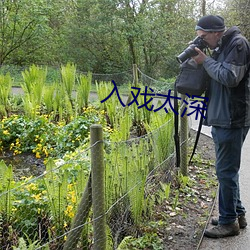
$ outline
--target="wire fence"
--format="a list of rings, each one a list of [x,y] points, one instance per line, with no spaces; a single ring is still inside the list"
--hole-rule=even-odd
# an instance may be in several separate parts
[[[174,121],[173,117],[162,126],[143,136],[123,141],[113,141],[106,138],[98,140],[88,148],[79,148],[74,154],[74,159],[67,155],[64,159],[58,160],[49,159],[43,167],[43,174],[36,176],[25,177],[17,179],[11,166],[7,166],[2,160],[0,164],[0,212],[0,249],[97,249],[118,249],[130,237],[135,237],[143,232],[138,229],[141,222],[146,220],[150,221],[155,215],[154,206],[159,200],[164,198],[162,184],[170,184],[175,170],[174,136]],[[101,158],[102,151],[104,155],[104,170],[103,175],[104,186],[99,182],[93,182],[93,161],[98,162]],[[100,189],[105,192],[105,210],[96,216],[94,211],[103,205]],[[93,158],[93,148],[97,145],[104,147],[98,151]],[[140,72],[144,79],[151,78]],[[19,186],[14,185],[18,180]],[[102,224],[105,218],[105,225]],[[185,139],[181,142],[185,144]],[[101,229],[97,230],[100,225]]]
[[[118,86],[123,85],[133,84],[135,80],[135,73],[132,68],[121,72],[112,73],[108,74],[106,73],[104,74],[92,72],[92,85],[100,82],[109,82],[114,80]],[[146,74],[138,67],[136,66],[138,81],[141,85],[153,87],[157,92],[163,89],[161,88],[169,89],[173,90],[173,82],[169,82],[164,79],[157,80]],[[2,65],[0,70],[0,74],[5,74],[10,73],[14,81],[14,85],[19,85],[23,80],[22,73],[30,67],[26,66]],[[60,67],[50,66],[48,69],[46,65],[41,65],[42,68],[47,68],[47,74],[47,79],[48,83],[59,82],[61,78],[60,71]],[[88,74],[88,72],[77,71],[78,74]]]
[[[93,146],[81,152],[81,159],[77,161],[47,162],[45,172],[40,176],[23,179],[19,187],[11,189],[12,182],[14,182],[14,176],[2,161],[1,169],[2,189],[6,189],[0,195],[1,214],[0,224],[1,236],[1,249],[16,249],[12,246],[31,245],[36,249],[90,249],[99,241],[104,241],[99,234],[94,242],[93,224],[103,217],[93,219],[93,212],[91,205],[94,199],[100,203],[100,197],[91,197],[92,190],[96,188],[89,184],[91,170],[89,157]],[[152,217],[154,213],[153,205],[160,189],[160,182],[165,183],[171,181],[171,174],[174,167],[174,143],[172,135],[173,131],[173,122],[171,119],[167,124],[149,134],[139,138],[117,142],[103,141],[105,154],[105,210],[107,239],[104,240],[108,245],[106,249],[116,249],[126,236],[136,236],[139,223]],[[77,237],[74,241],[74,247],[68,244],[65,248],[65,243],[71,231]],[[75,232],[80,229],[80,234]],[[75,227],[71,226],[76,222]],[[97,182],[97,186],[102,184]]]

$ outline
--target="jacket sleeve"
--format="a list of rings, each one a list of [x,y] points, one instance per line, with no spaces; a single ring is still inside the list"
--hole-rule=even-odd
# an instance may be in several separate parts
[[[217,61],[210,57],[207,57],[204,62],[203,65],[208,74],[212,78],[217,82],[228,87],[237,87],[241,80],[242,80],[248,69],[249,65],[250,56],[248,43],[247,43],[242,36],[241,38],[235,39],[227,49],[227,53],[224,54],[224,58],[219,57]]]

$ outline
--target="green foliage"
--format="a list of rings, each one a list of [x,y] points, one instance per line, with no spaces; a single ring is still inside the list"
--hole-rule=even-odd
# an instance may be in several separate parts
[[[118,247],[117,250],[125,250],[129,249],[131,250],[148,249],[159,250],[163,250],[163,243],[162,241],[156,233],[146,233],[141,237],[137,238],[133,238],[132,236],[125,237]]]
[[[161,204],[164,200],[168,200],[170,195],[171,189],[171,183],[164,183],[160,182],[161,189],[159,190],[158,194],[160,198],[160,202]]]
[[[88,74],[86,75],[81,74],[78,79],[77,94],[76,101],[78,110],[81,111],[84,107],[87,108],[88,106],[90,92],[91,88],[92,78],[92,73],[88,72]]]
[[[144,203],[144,194],[146,179],[148,172],[148,166],[152,156],[151,155],[149,149],[148,141],[143,139],[138,140],[140,141],[132,141],[130,147],[123,142],[110,144],[110,149],[112,153],[106,155],[107,163],[105,169],[105,175],[106,181],[105,188],[107,207],[109,207],[117,200],[125,195],[127,196],[127,199],[124,199],[125,206],[129,207],[136,225],[138,225],[142,218],[142,213],[145,208]]]
[[[27,116],[32,117],[34,118],[37,114],[37,111],[39,114],[39,110],[41,105],[43,95],[43,91],[46,80],[47,70],[46,68],[44,69],[34,65],[32,65],[29,69],[22,72],[23,80],[24,78],[24,83],[21,84],[22,88],[24,91],[24,96],[23,100],[24,104],[24,110]]]
[[[13,213],[12,217],[14,222],[13,224],[15,229],[18,230],[22,227],[22,232],[19,234],[26,238],[25,236],[28,235],[30,237],[27,239],[35,240],[38,233],[37,226],[43,218],[48,218],[49,210],[48,202],[49,200],[46,193],[45,187],[40,179],[37,181],[32,180],[32,176],[26,178],[24,177],[16,183],[15,187],[19,187],[11,192],[15,198],[13,205]]]
[[[149,123],[145,123],[145,127],[148,133],[152,132],[151,137],[154,152],[155,158],[159,163],[165,161],[169,155],[170,155],[173,150],[174,146],[173,135],[173,113],[168,113],[166,114],[165,115],[163,111],[162,114],[159,110],[158,112],[151,112],[151,122]]]
[[[11,192],[10,191],[13,187],[14,182],[12,166],[11,165],[7,167],[3,160],[1,160],[0,163],[0,214],[4,215],[5,217],[6,222],[9,222],[12,210],[13,202],[13,196]]]
[[[23,0],[14,2],[3,1],[0,6],[3,11],[3,16],[1,20],[2,48],[0,63],[9,63],[21,65],[30,65],[34,63],[56,65],[60,65],[69,61],[79,65],[80,70],[85,72],[89,71],[103,73],[120,72],[131,68],[131,63],[136,63],[148,75],[155,78],[175,76],[178,72],[178,64],[175,58],[195,35],[194,27],[198,16],[213,13],[219,14],[224,12],[228,19],[233,19],[233,24],[246,21],[248,16],[247,8],[240,8],[246,3],[242,2],[236,3],[229,1],[221,5],[206,3],[204,11],[197,10],[197,1],[163,0],[119,3],[108,0],[54,1],[33,1]],[[121,79],[122,84],[128,80]],[[64,10],[67,5],[67,11]]]
[[[137,107],[145,103],[150,100],[151,96],[146,97],[142,95],[138,95],[137,100],[139,105],[136,105],[135,101],[130,107],[133,109],[133,121],[136,126],[139,127],[144,123],[150,123],[151,116],[153,112],[144,107],[143,108],[139,108]],[[140,84],[136,87],[138,88],[137,91],[140,91],[141,87],[143,90],[144,86]],[[150,110],[150,108],[152,104],[151,102],[148,106],[148,107]],[[139,93],[137,92],[133,94],[136,96]]]
[[[24,116],[12,116],[8,118],[5,118],[0,121],[0,148],[2,151],[9,150],[13,151],[14,155],[26,152],[33,152],[37,158],[62,155],[68,151],[73,151],[77,147],[88,140],[90,126],[95,123],[101,122],[101,115],[90,107],[83,112],[82,116],[79,116],[67,124],[64,122],[57,124],[51,122],[49,116],[37,116],[35,120]]]
[[[54,104],[54,95],[56,86],[54,83],[53,85],[47,86],[46,87],[44,90],[43,102],[44,102],[45,107],[46,111],[45,112],[49,114],[53,112]]]
[[[18,240],[18,246],[13,246],[13,250],[34,250],[39,248],[40,246],[40,245],[39,241],[37,241],[31,242],[33,241],[29,238],[30,237],[26,235],[27,241],[27,243],[23,237],[20,237]],[[49,250],[49,249],[48,245],[47,247],[43,247],[44,250]]]
[[[68,177],[65,172],[55,171],[56,166],[53,160],[51,159],[47,162],[46,167],[46,173],[47,171],[46,177],[44,180],[44,182],[48,195],[50,210],[52,214],[53,218],[56,223],[56,225],[57,229],[62,228],[63,228],[64,216],[64,212],[66,209],[67,204],[67,200],[68,184],[67,186],[68,181]]]
[[[171,146],[165,147],[166,140],[172,143],[170,137],[173,127],[171,115],[151,112],[137,116],[138,123],[147,122],[148,136],[140,138],[131,139],[134,113],[128,108],[123,108],[115,95],[102,106],[106,113],[102,109],[97,111],[90,106],[83,108],[81,115],[73,111],[75,102],[71,102],[69,93],[72,89],[72,85],[68,83],[75,77],[74,68],[64,72],[64,85],[53,84],[47,93],[53,100],[53,104],[44,98],[40,108],[45,107],[43,111],[51,111],[51,113],[42,116],[38,114],[34,117],[23,115],[15,115],[2,119],[0,123],[0,146],[3,151],[11,149],[15,155],[24,152],[34,152],[37,158],[44,157],[48,160],[46,164],[46,171],[43,178],[36,183],[24,181],[21,189],[13,193],[16,199],[14,203],[14,217],[17,222],[15,227],[22,228],[29,224],[28,229],[23,230],[23,239],[26,233],[36,243],[37,231],[37,219],[41,216],[56,227],[49,227],[50,235],[57,236],[62,235],[69,228],[76,209],[79,198],[87,182],[89,171],[89,156],[81,150],[86,148],[89,142],[89,128],[94,123],[100,123],[104,124],[107,141],[105,150],[106,172],[105,180],[106,202],[107,209],[111,209],[110,222],[115,212],[123,218],[130,217],[134,227],[139,227],[142,221],[150,211],[146,206],[145,195],[146,182],[150,166],[166,159],[171,150]],[[27,83],[35,82],[37,68],[33,67],[23,74]],[[97,86],[100,96],[105,92],[105,99],[112,91],[112,85],[104,83]],[[156,243],[155,247],[159,247],[156,234],[152,239],[145,237],[136,243],[138,247],[147,246],[149,240]],[[24,87],[26,92],[32,94],[33,84],[26,84]],[[54,162],[49,156],[63,157],[62,161]],[[113,128],[107,131],[107,126],[104,122],[104,114],[110,126],[111,123]],[[110,208],[121,198],[123,204]],[[55,115],[60,115],[60,122],[56,123]],[[83,91],[89,92],[89,87],[82,87]],[[70,115],[75,114],[75,117],[64,117],[65,114]],[[58,244],[63,244],[62,238]],[[165,194],[167,198],[167,188]]]
[[[9,109],[9,104],[8,99],[10,95],[11,92],[12,80],[9,73],[5,74],[7,75],[0,75],[0,116],[2,115],[7,116],[7,113]]]
[[[72,99],[72,92],[74,88],[76,79],[76,66],[74,64],[68,63],[67,62],[66,66],[61,66],[61,71],[62,85],[65,90],[67,95],[70,100]]]
[[[0,3],[0,7],[2,11],[2,16],[1,20],[0,31],[2,35],[1,42],[2,46],[0,60],[1,65],[7,61],[12,62],[16,64],[21,64],[27,60],[28,56],[31,60],[33,51],[33,58],[34,56],[34,52],[42,48],[48,41],[45,39],[48,33],[49,29],[48,25],[46,25],[47,19],[44,14],[47,12],[47,5],[42,1],[33,1],[24,0],[20,1],[15,1],[15,3],[7,1],[3,1]]]
[[[102,101],[108,97],[112,92],[113,90],[113,94],[109,97],[109,99],[101,103],[100,108],[107,112],[107,120],[111,127],[114,128],[116,124],[121,124],[120,120],[123,113],[124,109],[120,102],[119,101],[117,94],[114,90],[115,87],[113,83],[109,82],[99,82],[101,83],[96,83],[96,87],[99,100]]]

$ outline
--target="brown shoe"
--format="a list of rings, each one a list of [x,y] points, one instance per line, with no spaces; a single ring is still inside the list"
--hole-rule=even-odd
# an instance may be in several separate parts
[[[244,229],[247,225],[247,223],[246,219],[245,214],[241,214],[243,215],[238,216],[238,221],[240,229]],[[218,219],[216,218],[212,218],[211,220],[211,224],[216,226],[217,224],[218,226]]]
[[[210,238],[221,238],[230,236],[234,236],[239,235],[240,231],[239,230],[239,226],[238,222],[235,222],[231,224],[222,225],[224,224],[218,224],[218,225],[206,230],[205,231],[204,235]]]

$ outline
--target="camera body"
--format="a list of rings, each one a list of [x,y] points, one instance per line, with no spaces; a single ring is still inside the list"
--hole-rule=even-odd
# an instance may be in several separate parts
[[[196,55],[198,55],[199,54],[195,51],[195,47],[199,48],[201,50],[206,49],[208,45],[207,44],[201,37],[197,36],[183,52],[177,56],[177,59],[179,63],[182,63],[187,60],[187,59]]]

